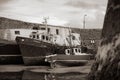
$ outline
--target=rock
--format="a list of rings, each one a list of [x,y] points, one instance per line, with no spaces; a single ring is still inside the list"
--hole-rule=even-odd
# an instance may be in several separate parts
[[[92,66],[91,70],[88,76],[88,80],[120,80],[120,0],[109,0],[108,3],[108,5],[105,17],[104,24],[102,32],[101,42],[98,48],[98,51],[96,56],[95,61]]]

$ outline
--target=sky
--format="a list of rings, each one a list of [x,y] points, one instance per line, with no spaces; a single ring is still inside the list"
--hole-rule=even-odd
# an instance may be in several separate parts
[[[77,28],[83,28],[83,24],[84,18],[85,16],[85,28],[101,28],[103,27],[104,17],[106,12],[107,2],[109,0],[0,0],[0,17],[5,17],[13,19],[20,20],[28,22],[37,23],[41,23],[45,20],[43,20],[45,17],[48,18],[48,24],[53,25],[63,26],[67,26]]]

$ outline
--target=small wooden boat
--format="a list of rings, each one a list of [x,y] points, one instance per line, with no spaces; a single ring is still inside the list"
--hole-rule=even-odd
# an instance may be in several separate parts
[[[83,66],[84,65],[90,60],[91,54],[83,53],[81,53],[81,49],[79,48],[70,48],[72,49],[67,49],[65,50],[65,54],[60,55],[62,54],[57,54],[46,56],[46,57],[45,61],[50,63],[51,64],[51,68],[54,68],[58,66]],[[72,55],[71,53],[72,51]]]

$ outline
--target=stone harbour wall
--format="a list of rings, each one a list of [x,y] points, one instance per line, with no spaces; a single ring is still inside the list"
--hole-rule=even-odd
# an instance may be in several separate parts
[[[91,70],[88,76],[88,80],[120,80],[120,0],[108,0],[108,5],[105,17],[104,24],[102,32],[102,34],[101,39],[102,37],[100,44],[98,48],[98,51],[94,62],[91,68]]]

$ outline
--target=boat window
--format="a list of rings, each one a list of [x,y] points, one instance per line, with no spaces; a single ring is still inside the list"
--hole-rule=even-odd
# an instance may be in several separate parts
[[[70,53],[70,50],[67,50],[67,53]]]
[[[65,51],[66,55],[70,55],[70,49],[66,49]]]
[[[47,28],[47,32],[50,33],[50,28]]]
[[[24,41],[24,39],[21,39],[21,41]]]
[[[46,28],[39,28],[42,30],[46,30]]]
[[[33,35],[33,38],[35,38],[35,35]]]
[[[32,32],[32,34],[36,34],[38,32]]]
[[[78,49],[75,49],[75,52],[78,52]]]
[[[60,30],[56,29],[56,34],[59,35],[59,31]]]
[[[79,48],[78,50],[79,54],[81,51]]]
[[[48,40],[48,36],[46,36],[46,40]]]
[[[42,37],[43,41],[45,38],[45,36],[43,34]]]
[[[37,35],[37,39],[39,39],[39,35]]]
[[[20,31],[15,31],[16,36],[17,35],[20,35]]]
[[[39,30],[39,27],[36,26],[36,27],[31,28],[34,30]]]
[[[75,36],[72,36],[72,40],[75,40]]]

